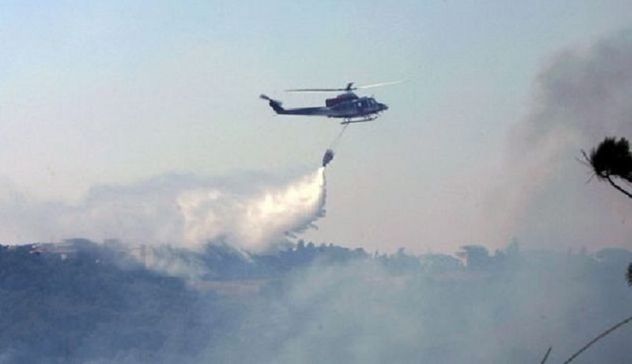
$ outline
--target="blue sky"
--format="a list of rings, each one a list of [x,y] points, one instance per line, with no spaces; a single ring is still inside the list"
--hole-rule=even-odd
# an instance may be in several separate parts
[[[354,81],[360,84],[407,79],[400,85],[370,91],[391,109],[375,123],[349,128],[329,173],[328,215],[308,238],[386,249],[405,246],[413,250],[441,250],[444,245],[455,246],[476,235],[471,217],[480,214],[475,180],[499,165],[509,128],[526,115],[532,101],[533,83],[540,69],[562,50],[586,46],[602,37],[631,26],[632,3],[628,1],[336,1],[271,1],[260,2],[206,1],[114,1],[89,3],[76,1],[0,1],[0,84],[0,182],[12,185],[33,199],[78,200],[94,184],[124,184],[172,171],[214,176],[253,170],[281,173],[315,166],[340,127],[330,119],[277,118],[257,96],[262,92],[284,100],[287,106],[322,103],[322,95],[287,95],[280,90],[295,87],[335,87]],[[457,219],[464,226],[461,232],[447,232]],[[458,179],[464,174],[473,176],[474,182],[466,184]]]

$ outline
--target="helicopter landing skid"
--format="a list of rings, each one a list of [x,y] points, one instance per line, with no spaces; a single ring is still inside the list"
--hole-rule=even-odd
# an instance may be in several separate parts
[[[371,116],[361,119],[346,119],[342,122],[339,124],[343,125],[347,125],[352,123],[369,122],[374,120],[377,119],[377,116]]]

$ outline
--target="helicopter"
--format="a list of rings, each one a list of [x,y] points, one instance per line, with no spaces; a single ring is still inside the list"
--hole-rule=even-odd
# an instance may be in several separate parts
[[[325,106],[315,107],[307,107],[286,109],[282,107],[282,103],[263,94],[260,95],[260,98],[268,101],[270,106],[277,114],[284,115],[323,116],[334,118],[339,118],[344,120],[339,124],[346,125],[351,123],[366,122],[375,120],[380,113],[388,109],[387,105],[378,102],[372,97],[359,97],[352,91],[356,90],[395,84],[403,81],[394,81],[362,86],[354,86],[353,82],[348,83],[345,88],[325,88],[303,89],[290,89],[285,91],[290,92],[343,92],[335,97],[326,99]]]

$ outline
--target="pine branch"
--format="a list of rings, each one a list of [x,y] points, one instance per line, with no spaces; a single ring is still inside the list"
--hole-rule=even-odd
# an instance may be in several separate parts
[[[612,179],[610,175],[605,176],[605,177],[608,181],[614,188],[618,190],[625,195],[630,198],[632,198],[632,193],[624,189],[615,183]]]

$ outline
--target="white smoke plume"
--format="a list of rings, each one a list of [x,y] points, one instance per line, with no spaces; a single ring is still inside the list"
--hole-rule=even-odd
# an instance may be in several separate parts
[[[80,237],[95,240],[116,239],[134,244],[169,245],[191,249],[201,248],[209,241],[218,240],[244,250],[255,251],[264,250],[288,233],[301,232],[324,214],[325,194],[325,182],[324,167],[284,183],[270,181],[262,177],[211,181],[193,176],[163,176],[128,186],[106,186],[92,189],[84,200],[74,205],[60,203],[29,201],[25,196],[6,187],[0,199],[0,243],[15,244],[37,241],[59,241],[67,238]]]

